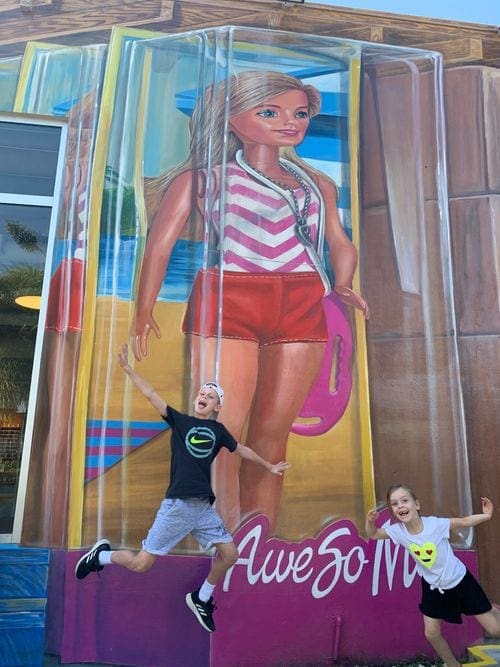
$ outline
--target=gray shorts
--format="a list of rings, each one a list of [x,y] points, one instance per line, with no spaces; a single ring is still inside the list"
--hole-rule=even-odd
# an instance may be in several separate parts
[[[193,535],[203,549],[207,550],[219,543],[231,543],[233,539],[212,504],[206,499],[191,498],[175,499],[166,498],[162,502],[146,538],[143,542],[142,548],[149,553],[156,555],[166,555],[178,542],[189,534]]]

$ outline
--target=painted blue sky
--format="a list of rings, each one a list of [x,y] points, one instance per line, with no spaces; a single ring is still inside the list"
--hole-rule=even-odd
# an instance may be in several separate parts
[[[313,3],[346,7],[353,9],[363,9],[388,12],[418,16],[498,26],[500,25],[500,2],[496,0],[423,0],[417,2],[413,0],[352,0],[348,1],[338,0],[305,0]]]

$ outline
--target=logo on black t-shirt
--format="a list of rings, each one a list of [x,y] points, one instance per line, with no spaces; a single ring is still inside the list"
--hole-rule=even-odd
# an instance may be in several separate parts
[[[215,435],[212,430],[206,427],[194,427],[188,431],[185,440],[186,448],[191,455],[196,458],[207,458],[212,454],[215,444]]]

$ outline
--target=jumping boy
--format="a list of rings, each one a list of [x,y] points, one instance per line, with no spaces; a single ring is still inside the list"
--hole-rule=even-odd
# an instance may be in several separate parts
[[[211,465],[222,446],[244,458],[264,467],[271,473],[281,475],[290,465],[283,461],[273,464],[263,459],[248,447],[237,442],[217,418],[223,402],[224,392],[216,382],[208,382],[202,386],[194,402],[194,416],[180,413],[167,405],[148,382],[134,371],[128,361],[128,345],[122,345],[119,355],[119,363],[135,385],[158,411],[171,428],[171,464],[170,483],[155,519],[139,552],[128,550],[111,550],[109,540],[101,539],[85,554],[79,559],[75,569],[76,578],[82,579],[92,572],[102,570],[105,565],[116,564],[136,572],[146,572],[151,568],[157,557],[165,555],[186,535],[192,534],[204,550],[215,546],[217,553],[208,576],[198,590],[186,595],[186,604],[203,627],[211,633],[216,629],[213,618],[214,605],[212,594],[217,583],[238,558],[238,552],[232,538],[213,506],[215,496],[211,486]]]

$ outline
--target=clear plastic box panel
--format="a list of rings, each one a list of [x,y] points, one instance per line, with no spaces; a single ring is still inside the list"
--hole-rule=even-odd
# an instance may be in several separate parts
[[[88,232],[93,158],[108,45],[66,46],[29,42],[26,47],[15,96],[14,111],[21,113],[67,118],[68,139],[62,200],[54,238],[50,284],[43,298],[47,304],[40,368],[34,370],[39,373],[32,441],[28,459],[24,456],[23,465],[29,466],[22,534],[25,543],[65,547],[67,543],[72,452],[77,450],[74,428],[74,404],[77,386],[88,253]]]
[[[372,318],[367,330],[373,448],[377,497],[383,500],[387,486],[402,480],[409,482],[421,497],[423,513],[451,516],[471,513],[471,492],[458,361],[450,254],[441,57],[435,53],[418,52],[412,57],[399,50],[372,48],[366,45],[364,51],[361,121],[362,283],[372,310]],[[457,544],[470,544],[471,532],[467,531],[457,537]]]
[[[22,58],[21,56],[17,57],[0,59],[0,111],[9,112],[13,110],[13,106]]]
[[[314,533],[334,517],[350,517],[361,529],[367,508],[384,499],[386,487],[399,480],[415,487],[426,513],[458,514],[470,512],[470,489],[459,382],[450,273],[440,59],[439,54],[345,40],[272,31],[228,27],[183,34],[133,38],[123,48],[112,98],[103,194],[115,203],[102,210],[94,356],[108,360],[92,367],[89,418],[101,424],[102,432],[118,421],[125,437],[111,462],[105,436],[98,441],[85,493],[83,541],[103,532],[116,542],[137,544],[148,528],[150,517],[135,501],[139,489],[145,507],[156,507],[168,480],[166,436],[154,425],[156,418],[115,372],[112,360],[120,343],[129,338],[135,366],[173,406],[188,412],[199,384],[216,378],[227,391],[220,418],[235,436],[272,461],[287,457],[293,468],[278,480],[232,456],[219,455],[213,474],[218,509],[231,529],[256,511],[268,515],[271,532],[291,541]],[[322,108],[312,116],[305,138],[296,148],[299,160],[284,150],[281,156],[289,166],[287,184],[295,180],[300,214],[294,213],[294,201],[264,175],[247,170],[236,149],[260,142],[239,138],[238,114],[254,109],[273,115],[281,74],[318,90]],[[292,221],[304,216],[306,192],[317,212],[311,227],[313,253],[289,234],[282,242],[301,252],[306,271],[290,270],[283,252],[237,224],[236,219],[264,228],[263,200],[279,201]],[[267,286],[260,298],[252,285],[246,295],[233,285],[254,273],[294,281],[298,273],[320,276],[328,276],[327,297],[308,286],[286,290],[281,302]],[[328,325],[326,345],[305,336],[322,302]],[[332,197],[326,203],[323,183],[335,181],[341,232],[330,233]],[[227,320],[235,315],[245,334],[227,333]],[[142,425],[157,429],[155,438],[143,440],[138,435]],[[367,300],[371,319],[365,320],[361,309],[358,294]],[[235,80],[246,100],[235,106]],[[337,294],[334,289],[348,284],[356,294]],[[244,299],[250,299],[246,315],[237,316]],[[358,266],[353,265],[350,241],[358,251]],[[259,196],[251,189],[260,182]]]

